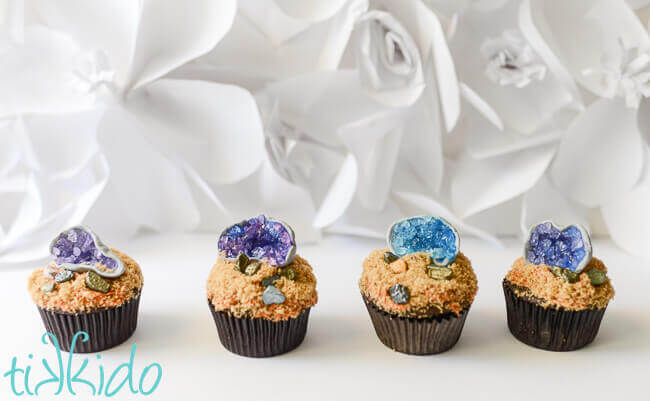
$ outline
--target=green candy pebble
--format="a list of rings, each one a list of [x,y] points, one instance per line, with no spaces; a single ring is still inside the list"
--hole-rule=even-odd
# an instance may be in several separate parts
[[[249,276],[251,276],[255,274],[259,269],[261,265],[259,262],[255,261],[251,262],[245,268],[245,274]]]
[[[270,276],[265,278],[261,280],[261,284],[264,288],[265,287],[272,285],[278,280],[280,279],[280,276],[276,274],[277,275]]]
[[[280,272],[280,275],[292,281],[296,279],[297,275],[294,269],[287,267]]]
[[[433,279],[438,280],[448,280],[452,277],[453,273],[453,271],[451,268],[441,267],[434,266],[430,265],[427,270],[428,275]]]
[[[592,285],[594,286],[598,286],[603,284],[607,281],[607,277],[606,274],[603,270],[593,268],[586,272],[586,273],[590,280]]]
[[[104,293],[108,292],[110,288],[110,283],[104,279],[95,272],[89,271],[86,277],[85,282],[86,286],[90,289],[96,291]]]
[[[41,291],[44,292],[48,293],[53,291],[55,284],[53,281],[51,281],[42,285],[40,288]]]
[[[579,277],[576,273],[568,269],[566,269],[556,266],[554,266],[551,270],[554,275],[560,278],[564,281],[570,283],[574,283],[578,281]]]
[[[237,270],[242,273],[245,273],[245,270],[250,261],[247,255],[240,253],[237,258],[236,261],[236,270]]]
[[[390,264],[395,261],[399,259],[399,256],[391,252],[385,252],[383,256],[384,262],[388,264]]]

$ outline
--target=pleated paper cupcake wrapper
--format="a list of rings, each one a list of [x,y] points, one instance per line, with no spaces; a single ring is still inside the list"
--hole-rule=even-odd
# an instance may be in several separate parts
[[[276,322],[270,320],[257,318],[239,318],[232,316],[229,312],[216,311],[209,300],[208,304],[216,325],[220,341],[227,350],[239,355],[258,358],[279,355],[291,351],[300,345],[304,339],[306,334],[310,309],[305,309],[298,317]]]
[[[503,285],[506,303],[508,327],[515,338],[528,345],[538,348],[553,351],[572,351],[583,347],[591,343],[597,335],[606,308],[580,311],[568,311],[561,308],[545,308],[526,298],[517,296],[513,289],[514,285],[505,279]]]
[[[103,309],[94,312],[74,314],[56,312],[38,308],[47,332],[54,334],[58,340],[61,350],[70,351],[72,341],[75,334],[81,330],[89,334],[88,341],[82,343],[82,336],[78,337],[74,349],[74,353],[90,353],[102,351],[116,346],[124,342],[132,335],[136,328],[140,298],[139,293],[138,296],[130,300],[121,306]]]
[[[369,299],[362,295],[377,335],[380,341],[389,348],[399,352],[414,355],[428,355],[442,353],[453,347],[459,340],[470,307],[464,309],[459,317],[452,313],[447,313],[433,318],[407,318],[387,313],[381,310]]]

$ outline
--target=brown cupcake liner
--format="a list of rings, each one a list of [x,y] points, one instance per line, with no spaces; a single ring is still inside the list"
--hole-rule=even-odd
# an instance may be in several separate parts
[[[289,352],[299,346],[305,338],[309,319],[310,308],[306,308],[302,313],[295,318],[276,322],[270,320],[258,318],[238,318],[227,312],[215,310],[212,304],[208,299],[208,304],[216,325],[219,338],[223,346],[231,352],[239,355],[258,358],[274,356]]]
[[[468,313],[470,308],[468,307],[462,310],[460,316],[450,312],[429,318],[407,318],[388,313],[378,308],[373,301],[362,295],[378,338],[381,342],[389,348],[402,353],[414,355],[428,355],[441,353],[450,349],[458,342]]]
[[[579,349],[591,343],[597,335],[606,308],[571,311],[560,308],[546,307],[540,306],[536,300],[528,297],[520,297],[514,291],[515,285],[504,279],[503,286],[506,301],[507,319],[509,329],[515,338],[528,345],[538,348],[551,351],[570,351]]]
[[[58,340],[61,350],[69,352],[74,335],[78,332],[82,331],[87,333],[89,337],[86,342],[82,342],[82,336],[78,337],[74,349],[74,353],[94,353],[114,347],[124,342],[132,335],[136,328],[140,298],[140,293],[138,295],[119,307],[113,307],[86,313],[80,313],[76,314],[63,312],[51,311],[38,307],[39,312],[41,316],[47,332],[54,334]]]

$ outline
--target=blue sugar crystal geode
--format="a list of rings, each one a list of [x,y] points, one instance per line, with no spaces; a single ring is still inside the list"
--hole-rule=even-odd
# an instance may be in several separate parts
[[[560,228],[548,220],[533,226],[531,229],[525,245],[524,259],[529,263],[536,264],[544,264],[552,267],[555,266],[571,270],[576,273],[580,273],[589,262],[592,256],[592,249],[590,239],[586,230],[582,227],[578,225],[571,225],[564,228]]]
[[[83,226],[75,226],[59,234],[50,244],[50,253],[53,255],[55,264],[62,268],[73,271],[93,271],[101,276],[109,278],[114,278],[123,274],[125,267],[121,258],[107,247],[92,230]]]
[[[398,221],[391,226],[388,233],[388,244],[392,252],[401,257],[407,254],[418,252],[422,252],[430,255],[433,263],[438,266],[446,266],[452,262],[457,256],[459,249],[459,236],[455,229],[446,221],[442,218],[431,216],[417,216]]]
[[[286,223],[268,218],[262,215],[255,217],[230,226],[223,231],[218,241],[218,250],[224,253],[227,260],[233,260],[243,253],[251,259],[261,260],[266,259],[269,264],[277,266],[285,266],[291,263],[295,256],[296,250],[295,237],[293,231]]]

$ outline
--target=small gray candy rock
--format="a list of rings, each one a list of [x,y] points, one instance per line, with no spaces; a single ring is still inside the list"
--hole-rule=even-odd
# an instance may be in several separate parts
[[[410,298],[410,293],[407,287],[400,284],[396,284],[389,289],[389,294],[394,302],[397,304],[405,304],[409,302]]]
[[[278,304],[282,304],[286,299],[285,295],[276,287],[272,285],[267,286],[262,295],[262,299],[265,305]]]
[[[42,285],[40,288],[41,291],[46,293],[51,292],[53,291],[55,283],[54,284],[53,280]]]
[[[280,276],[276,274],[277,275],[270,276],[263,279],[262,279],[260,284],[264,287],[267,287],[273,285],[276,281],[280,279]]]
[[[56,283],[62,283],[71,280],[74,276],[73,272],[65,269],[56,274],[55,279]]]

